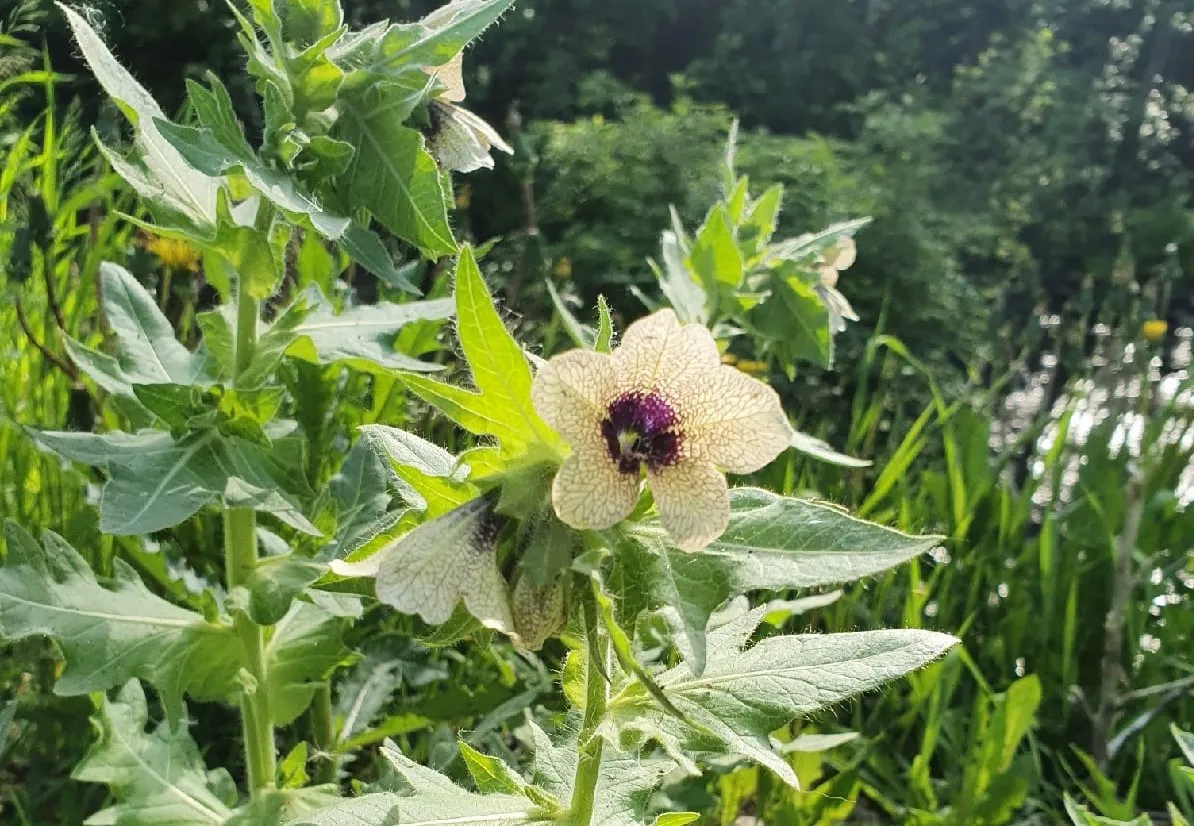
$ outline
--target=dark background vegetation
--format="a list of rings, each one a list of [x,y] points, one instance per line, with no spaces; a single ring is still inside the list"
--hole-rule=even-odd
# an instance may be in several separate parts
[[[1186,456],[1175,448],[1170,468],[1142,492],[1149,517],[1136,562],[1143,573],[1124,623],[1122,691],[1171,686],[1118,709],[1116,731],[1146,713],[1139,736],[1110,756],[1098,710],[1114,544],[1129,508],[1130,456],[1110,449],[1114,427],[1097,428],[1072,457],[990,439],[1005,429],[1066,439],[1050,412],[1153,317],[1169,322],[1153,371],[1180,378],[1183,332],[1194,320],[1194,9],[1173,0],[523,0],[467,57],[470,105],[511,137],[518,154],[460,184],[458,225],[475,239],[504,238],[492,254],[507,307],[530,327],[552,317],[542,280],[552,277],[585,314],[602,292],[625,319],[643,311],[632,287],[653,294],[650,266],[672,205],[692,228],[716,196],[726,134],[735,115],[743,127],[736,164],[756,185],[785,184],[782,236],[865,214],[876,219],[858,238],[860,258],[840,284],[864,320],[842,336],[836,372],[807,371],[785,386],[790,408],[808,430],[877,463],[874,471],[840,471],[806,463],[790,466],[785,484],[831,498],[904,529],[943,531],[952,562],[895,575],[821,618],[824,628],[913,623],[961,633],[970,656],[842,716],[841,723],[877,740],[861,771],[872,815],[916,823],[1058,822],[1060,791],[1098,790],[1097,773],[1073,749],[1092,750],[1113,785],[1099,794],[1124,797],[1136,776],[1139,806],[1159,811],[1170,798],[1168,721],[1194,726],[1189,579],[1193,526],[1174,495]],[[93,6],[112,49],[170,112],[183,100],[184,80],[210,69],[230,81],[250,131],[257,118],[229,13],[216,1],[118,0]],[[990,790],[974,779],[983,741],[999,735],[977,727],[984,707],[1026,670],[1041,679],[1043,697],[1036,731],[1003,766],[1005,811],[957,814]],[[64,779],[87,741],[85,701],[66,703],[35,693],[25,712],[41,726],[9,778],[0,759],[0,791],[33,774]],[[53,67],[76,77],[59,88],[59,103],[79,97],[78,122],[109,130],[111,119],[55,14],[48,14],[26,38],[46,43]],[[0,672],[0,695],[52,684],[52,656],[22,649]],[[25,822],[69,822],[98,806],[100,792],[69,784],[65,799],[42,793]],[[415,18],[436,2],[345,2],[354,22]],[[1007,403],[1017,392],[1035,399],[1026,424],[1013,422]],[[82,505],[45,509],[48,527],[62,527]],[[1159,626],[1149,606],[1172,592],[1181,598]],[[394,702],[418,703],[419,689],[409,682]],[[707,798],[727,806],[725,784],[712,783]],[[1139,642],[1145,633],[1161,641],[1159,652]],[[742,811],[767,805],[764,791]],[[447,726],[469,722],[440,711]],[[15,4],[0,0],[0,20]]]

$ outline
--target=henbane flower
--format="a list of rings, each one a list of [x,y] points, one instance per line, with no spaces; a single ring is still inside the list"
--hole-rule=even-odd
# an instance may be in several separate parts
[[[678,547],[694,552],[710,543],[726,529],[729,517],[728,487],[723,472],[750,473],[766,465],[789,445],[791,430],[776,393],[766,384],[722,363],[711,333],[702,325],[681,325],[670,308],[635,322],[626,331],[621,345],[609,354],[576,349],[552,358],[537,372],[531,394],[537,412],[568,441],[573,451],[555,475],[552,492],[554,509],[563,522],[577,529],[604,529],[626,518],[636,505],[644,470],[664,528]]]
[[[856,244],[850,236],[843,235],[833,244],[820,253],[816,266],[820,281],[816,289],[830,315],[830,326],[833,333],[845,331],[845,319],[858,322],[859,318],[845,297],[836,287],[841,272],[849,268],[855,262],[857,253]]]

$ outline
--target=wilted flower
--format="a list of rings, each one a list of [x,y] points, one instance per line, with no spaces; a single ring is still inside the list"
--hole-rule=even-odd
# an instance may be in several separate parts
[[[764,383],[721,363],[716,341],[702,325],[681,325],[672,310],[666,309],[633,323],[612,355],[577,349],[554,357],[539,370],[531,392],[536,410],[572,446],[572,453],[556,474],[551,495],[560,520],[577,529],[604,529],[629,516],[637,501],[644,469],[663,525],[678,547],[695,552],[723,533],[729,520],[728,490],[723,472],[750,473],[766,465],[789,445],[791,430],[776,393]]]
[[[462,73],[463,52],[459,52],[453,59],[441,66],[427,69],[428,73],[442,84],[444,89],[429,105],[429,115],[431,122],[428,144],[431,151],[441,165],[451,170],[466,173],[482,167],[492,169],[495,165],[489,149],[494,148],[511,155],[514,151],[489,124],[477,115],[458,105],[466,96]]]
[[[838,291],[836,286],[841,272],[847,269],[855,262],[857,249],[854,240],[849,236],[843,235],[838,238],[835,244],[822,251],[815,266],[821,280],[816,289],[829,314],[831,331],[836,333],[845,330],[845,319],[858,322],[859,318],[845,297]]]

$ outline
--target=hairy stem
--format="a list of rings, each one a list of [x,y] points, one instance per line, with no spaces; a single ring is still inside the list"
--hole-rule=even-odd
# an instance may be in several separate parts
[[[596,731],[606,713],[608,701],[609,645],[600,628],[593,598],[589,595],[584,606],[588,644],[586,705],[579,741],[580,751],[568,820],[569,826],[589,826],[592,817],[603,752],[604,739]]]
[[[273,727],[268,701],[264,630],[244,612],[237,612],[234,617],[234,629],[245,651],[248,675],[241,699],[242,720],[248,785],[255,798],[262,790],[273,785],[276,772],[276,752]],[[229,590],[248,583],[257,565],[257,553],[255,531],[255,512],[244,508],[231,508],[224,511],[226,580]]]
[[[268,699],[267,667],[265,653],[264,629],[241,610],[234,615],[234,629],[245,651],[248,675],[241,699],[241,706],[247,780],[252,795],[256,798],[262,791],[274,785],[276,773],[276,750],[273,725]],[[250,582],[258,563],[255,511],[244,508],[229,508],[224,511],[225,575],[229,592]],[[258,302],[250,296],[247,287],[248,279],[242,274],[238,291],[234,386],[238,384],[241,375],[252,362],[257,337]]]
[[[316,689],[311,709],[311,721],[313,742],[318,752],[314,780],[315,784],[333,783],[337,781],[338,762],[333,752],[335,745],[335,735],[331,701],[331,693],[330,684],[325,681]]]

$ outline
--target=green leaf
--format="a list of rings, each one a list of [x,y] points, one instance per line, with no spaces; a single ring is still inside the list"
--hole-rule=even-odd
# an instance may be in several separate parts
[[[367,729],[382,713],[391,696],[401,683],[403,662],[392,655],[377,651],[372,651],[355,664],[350,672],[340,683],[336,692],[335,716],[340,722],[337,738],[340,743],[345,743]]]
[[[115,701],[104,698],[93,720],[100,737],[72,773],[73,779],[107,785],[118,803],[92,816],[88,822],[127,824],[168,824],[172,826],[209,826],[223,823],[233,814],[218,794],[221,776],[207,771],[198,747],[186,729],[184,715],[176,727],[164,722],[147,733],[148,711],[144,693],[139,683],[133,680],[124,685]]]
[[[1064,796],[1064,808],[1074,826],[1151,826],[1152,822],[1147,815],[1142,815],[1130,821],[1125,821],[1093,814],[1085,807],[1077,803],[1067,792]]]
[[[242,650],[229,625],[206,621],[202,615],[174,606],[149,592],[128,565],[118,558],[113,561],[115,578],[106,588],[98,582],[83,558],[57,535],[46,531],[41,546],[13,522],[6,524],[7,557],[0,571],[0,635],[13,640],[41,634],[57,640],[66,663],[54,691],[69,696],[104,690],[138,677],[158,687],[173,720],[181,719],[183,692],[199,700],[225,699],[237,691],[236,675],[242,666]]]
[[[482,278],[471,248],[466,246],[462,251],[455,272],[455,295],[458,338],[472,372],[477,393],[417,377],[401,377],[411,390],[470,432],[498,438],[503,457],[514,457],[526,453],[531,446],[546,446],[552,450],[558,449],[559,438],[537,415],[531,401],[532,374],[524,352],[503,324]]]
[[[271,631],[265,648],[270,710],[275,725],[284,726],[296,719],[309,705],[314,694],[335,667],[348,659],[349,652],[342,639],[344,619],[315,604],[301,601],[295,603]]]
[[[1183,754],[1188,765],[1194,768],[1194,735],[1179,728],[1174,724],[1170,724],[1170,731]]]
[[[787,239],[771,245],[767,248],[767,257],[769,261],[803,261],[826,246],[834,242],[843,235],[852,236],[859,230],[870,224],[872,219],[867,217],[837,223],[813,233],[807,233],[792,239]]]
[[[442,65],[452,58],[493,23],[513,4],[514,0],[452,0],[417,23],[411,24],[395,24],[387,31],[382,46],[387,66],[400,68]]]
[[[448,823],[457,826],[515,826],[536,820],[534,805],[526,797],[504,794],[479,795],[466,791],[441,774],[410,761],[388,743],[380,749],[382,756],[406,787],[406,793],[377,792],[342,801],[295,822],[293,826],[387,826],[398,822],[406,826],[441,826]]]
[[[169,209],[180,213],[199,226],[215,224],[218,182],[192,168],[159,132],[155,120],[164,119],[164,113],[145,89],[123,68],[83,17],[64,4],[59,3],[58,7],[66,17],[83,55],[102,87],[117,104],[136,131],[136,143],[146,168],[146,178]]]
[[[831,366],[833,353],[828,311],[813,287],[798,276],[779,272],[772,276],[772,294],[750,314],[749,319],[761,336],[768,340],[769,347],[774,350],[790,374],[793,365],[802,361],[826,367]]]
[[[712,613],[728,599],[751,591],[817,587],[851,581],[884,571],[926,552],[939,541],[939,537],[908,535],[855,518],[834,507],[781,496],[757,488],[732,489],[729,528],[703,551],[692,554],[671,547],[663,527],[653,519],[630,527],[631,535],[638,541],[618,548],[614,570],[605,582],[618,594],[621,610],[633,614],[637,608],[659,608],[675,632],[677,645],[697,674],[704,668],[705,628]]]
[[[162,136],[194,167],[213,177],[239,172],[256,192],[285,212],[297,218],[303,218],[319,233],[330,240],[338,240],[350,226],[350,219],[327,210],[312,196],[303,191],[303,187],[290,173],[268,166],[257,157],[241,140],[238,145],[228,146],[224,141],[233,141],[230,133],[234,128],[239,134],[239,127],[229,126],[229,118],[235,124],[226,90],[222,96],[211,95],[204,105],[218,108],[212,115],[219,118],[218,133],[209,128],[197,128],[179,125],[159,119],[156,124]]]
[[[102,434],[43,431],[30,431],[31,437],[44,447],[65,458],[103,468],[109,476],[102,489],[99,508],[101,531],[114,534],[147,534],[173,526],[215,501],[267,512],[295,528],[312,535],[319,535],[319,531],[306,519],[286,487],[302,481],[301,475],[293,476],[283,449],[277,443],[270,450],[235,437],[224,437],[214,430],[191,434],[178,441],[163,431],[147,430],[133,434],[118,432]]]
[[[177,340],[173,329],[153,298],[127,270],[109,261],[100,265],[103,308],[119,346],[116,358],[107,357],[67,337],[68,350],[77,364],[103,388],[121,395],[133,397],[132,384],[152,384],[203,385],[207,380],[208,356],[191,352]]]
[[[606,743],[595,793],[595,803],[591,822],[592,826],[640,826],[644,821],[653,794],[665,776],[676,768],[676,762],[668,759],[650,759],[616,750],[611,744]]]
[[[344,363],[366,372],[385,373],[395,370],[426,372],[443,369],[440,365],[425,362],[397,351],[393,345],[400,329],[412,323],[444,321],[454,314],[454,303],[450,298],[396,304],[388,302],[350,307],[337,314],[316,285],[308,288],[308,298],[314,310],[292,329],[295,340],[287,351],[288,355],[318,364]]]
[[[692,812],[675,812],[661,814],[657,816],[654,822],[654,826],[686,826],[699,820],[701,814]]]
[[[407,431],[382,425],[364,425],[359,428],[362,443],[379,455],[388,460],[397,479],[399,493],[412,508],[425,512],[430,517],[441,516],[475,498],[479,493],[475,486],[468,483],[469,467],[444,449]]]
[[[742,648],[767,611],[761,607],[719,628],[708,631],[708,657],[705,671],[699,675],[683,664],[658,675],[657,683],[693,726],[665,713],[641,689],[625,691],[611,705],[611,719],[624,732],[638,732],[648,739],[660,739],[681,760],[685,752],[708,750],[710,737],[720,746],[715,750],[741,754],[775,771],[789,785],[798,784],[792,768],[772,750],[769,733],[797,718],[808,716],[908,673],[940,657],[958,641],[949,635],[919,630],[888,630],[851,633],[771,636],[746,649]]]
[[[742,221],[738,232],[740,246],[747,261],[751,261],[770,241],[776,229],[778,213],[782,202],[783,190],[782,184],[775,184],[767,189],[751,206],[746,216]]]
[[[599,294],[597,299],[598,313],[599,320],[593,349],[598,352],[609,353],[611,349],[613,336],[613,327],[610,308],[604,296]]]
[[[674,309],[682,323],[703,323],[707,320],[706,307],[707,300],[705,290],[699,282],[693,277],[685,263],[686,255],[676,232],[669,230],[663,232],[661,240],[662,268],[651,261],[653,270],[668,304]]]
[[[458,745],[461,756],[476,785],[477,791],[482,794],[492,794],[496,793],[516,795],[522,794],[527,784],[501,759],[480,753],[463,740]]]
[[[341,559],[393,525],[398,520],[398,513],[389,510],[393,499],[390,489],[395,480],[393,472],[376,450],[363,439],[359,439],[353,445],[337,473],[329,482],[328,489],[335,504],[336,527],[333,541],[320,553],[321,559]]]
[[[301,788],[264,789],[245,807],[238,809],[232,818],[226,822],[224,826],[275,826],[293,821],[335,804],[341,799],[335,783]]]
[[[576,347],[593,349],[595,338],[595,332],[578,320],[567,305],[557,289],[550,279],[545,279],[545,283],[556,311],[563,323],[564,329]]]
[[[736,289],[742,281],[744,264],[734,234],[733,225],[725,206],[719,204],[710,211],[705,222],[696,234],[689,259],[693,270],[700,279],[707,292],[718,293],[727,288]]]
[[[410,281],[407,269],[396,267],[381,240],[376,233],[354,222],[337,242],[342,250],[389,286],[417,295],[421,294],[419,288]]]
[[[294,599],[300,594],[324,572],[326,565],[290,553],[261,559],[247,584],[250,591],[250,613],[254,621],[261,625],[272,625],[282,620],[291,608]]]
[[[380,560],[376,582],[377,600],[404,613],[419,614],[427,623],[440,624],[447,621],[460,602],[485,626],[507,633],[514,631],[506,596],[506,583],[497,565],[496,546],[497,524],[488,497],[480,497],[418,527],[378,553]]]
[[[444,190],[438,167],[426,148],[422,133],[403,124],[424,93],[421,86],[414,90],[404,84],[383,83],[372,85],[365,96],[343,100],[333,136],[357,147],[357,152],[344,175],[337,181],[342,202],[364,207],[394,234],[415,246],[427,257],[432,259],[457,252],[448,217],[450,193]]]

